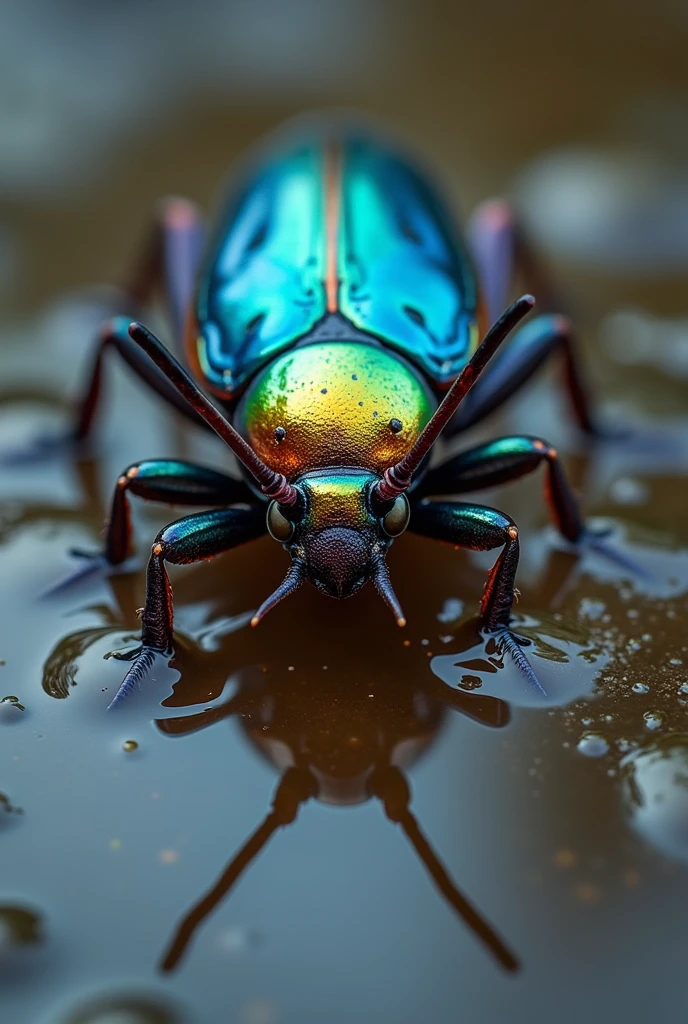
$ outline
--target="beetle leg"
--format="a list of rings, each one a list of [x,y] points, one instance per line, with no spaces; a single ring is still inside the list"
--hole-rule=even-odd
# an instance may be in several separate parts
[[[519,555],[518,530],[513,520],[506,514],[486,506],[440,501],[423,501],[413,506],[409,528],[414,532],[461,547],[479,551],[490,550],[501,546],[503,550],[489,573],[480,608],[481,616],[485,627],[490,630],[508,625],[514,594],[514,584]]]
[[[554,352],[562,352],[565,363],[566,385],[578,424],[588,434],[598,433],[592,417],[589,385],[584,380],[572,338],[572,327],[565,316],[545,315],[527,323],[515,333],[486,375],[476,386],[449,427],[448,436],[466,428],[486,416],[519,389]],[[512,208],[503,200],[488,200],[475,210],[468,224],[467,235],[484,294],[489,321],[493,322],[508,301],[514,277],[518,276],[526,289],[535,295],[541,307],[551,311],[562,308],[561,300],[528,242]]]
[[[168,199],[161,203],[149,238],[129,280],[123,288],[123,304],[135,313],[150,297],[161,281],[178,343],[182,339],[186,312],[192,301],[204,233],[202,218],[194,204],[182,199]],[[102,388],[103,361],[107,350],[113,348],[144,382],[189,419],[207,429],[205,424],[175,390],[128,335],[127,330],[132,316],[120,316],[108,321],[100,328],[91,365],[75,408],[74,421],[66,437],[39,438],[25,450],[10,453],[2,457],[2,461],[13,464],[46,457],[69,444],[85,440],[92,428]]]
[[[175,505],[197,506],[228,505],[239,503],[253,504],[254,498],[244,482],[212,469],[173,459],[143,461],[132,465],[119,476],[113,496],[103,552],[99,554],[74,550],[72,554],[88,560],[86,564],[44,591],[43,596],[51,596],[84,576],[102,568],[121,565],[133,552],[129,499],[130,493],[148,500]]]
[[[580,539],[585,529],[578,502],[564,471],[558,452],[542,439],[525,436],[512,436],[493,440],[456,455],[443,464],[429,471],[419,486],[419,493],[424,495],[457,494],[490,488],[519,478],[533,472],[544,462],[547,468],[546,494],[557,529],[568,540],[574,543]]]
[[[558,314],[544,314],[529,321],[519,328],[507,342],[502,352],[469,394],[449,426],[446,436],[451,436],[479,422],[507,400],[525,384],[553,353],[560,352],[564,357],[566,387],[577,423],[586,434],[595,435],[601,433],[595,424],[591,409],[590,388],[583,378],[579,362],[575,355],[570,320]]]
[[[469,219],[466,230],[468,245],[477,268],[487,308],[488,319],[493,323],[508,302],[515,276],[519,277],[525,289],[535,294],[540,305],[549,311],[563,308],[560,298],[529,242],[512,206],[504,199],[490,199],[477,206]]]
[[[195,506],[230,505],[238,503],[253,503],[254,499],[245,483],[215,470],[179,460],[147,460],[133,464],[118,478],[113,497],[105,544],[105,555],[108,562],[113,565],[121,564],[132,552],[132,534],[128,495],[132,494],[148,500],[175,505]]]
[[[149,238],[129,280],[125,285],[125,292],[134,310],[149,300],[157,285],[161,282],[178,345],[183,337],[185,316],[193,297],[196,275],[205,233],[201,214],[193,203],[179,198],[170,198],[160,203]],[[77,406],[78,412],[73,434],[75,441],[83,440],[90,431],[100,395],[103,357],[107,348],[112,346],[136,373],[160,395],[196,422],[201,422],[189,408],[185,408],[162,375],[153,367],[128,336],[127,328],[131,318],[120,317],[105,325],[101,331],[98,346],[82,397]]]
[[[142,617],[141,648],[111,703],[110,708],[120,701],[147,676],[157,657],[171,655],[173,643],[173,611],[171,586],[164,563],[188,564],[211,558],[243,543],[261,536],[266,530],[264,509],[256,506],[249,509],[227,508],[193,514],[170,525],[159,533],[152,547],[146,574],[146,597]]]
[[[493,487],[517,479],[534,471],[544,462],[547,468],[545,492],[555,525],[562,536],[571,543],[587,547],[637,576],[647,577],[647,572],[633,559],[626,556],[603,539],[609,530],[595,531],[587,528],[580,511],[579,502],[566,475],[556,449],[540,438],[516,435],[493,440],[456,455],[445,463],[429,471],[419,486],[419,495],[459,494]]]
[[[481,623],[485,630],[497,635],[519,668],[535,688],[544,693],[535,673],[509,627],[510,615],[514,599],[514,586],[520,551],[517,526],[508,515],[486,506],[440,501],[421,501],[413,506],[409,529],[422,535],[476,551],[490,550],[502,546],[502,551],[489,572],[480,606]]]

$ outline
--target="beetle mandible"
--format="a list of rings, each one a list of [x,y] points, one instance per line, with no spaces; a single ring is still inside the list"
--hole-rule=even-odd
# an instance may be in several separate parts
[[[174,522],[158,534],[148,560],[141,647],[110,706],[118,702],[147,675],[155,659],[173,650],[173,606],[165,563],[184,564],[207,559],[269,532],[290,554],[291,564],[281,585],[255,612],[253,624],[306,580],[331,597],[348,598],[371,580],[401,626],[406,622],[384,560],[391,542],[406,530],[474,550],[502,549],[488,576],[480,610],[482,628],[497,635],[535,685],[535,675],[509,628],[519,550],[518,526],[507,514],[479,504],[428,498],[474,491],[521,477],[544,464],[552,518],[563,537],[576,544],[589,535],[555,449],[541,437],[509,436],[483,443],[428,469],[428,455],[441,433],[450,437],[483,419],[527,381],[552,352],[564,354],[567,386],[578,425],[591,435],[595,428],[566,317],[547,313],[520,324],[535,302],[528,294],[503,310],[515,265],[534,266],[509,207],[501,201],[486,202],[472,215],[466,244],[443,203],[414,164],[374,133],[336,120],[307,120],[274,138],[239,177],[210,240],[205,244],[202,218],[192,203],[175,198],[162,204],[152,241],[127,293],[134,304],[146,300],[157,281],[163,281],[175,332],[198,382],[144,325],[119,316],[104,326],[72,436],[81,441],[90,431],[97,405],[105,351],[111,347],[160,394],[190,419],[214,430],[239,459],[243,480],[177,459],[143,461],[129,467],[117,480],[101,565],[117,566],[132,553],[129,494],[161,502],[210,508]],[[514,327],[514,334],[483,376],[482,371]]]

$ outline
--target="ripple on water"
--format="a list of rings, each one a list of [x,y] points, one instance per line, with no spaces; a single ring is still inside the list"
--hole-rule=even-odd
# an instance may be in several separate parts
[[[157,997],[121,994],[98,998],[67,1012],[65,1016],[59,1018],[59,1024],[184,1024],[189,1019],[168,1003],[160,1001]]]
[[[482,636],[469,628],[471,623],[463,623],[453,637],[454,653],[437,655],[430,660],[431,670],[452,688],[480,689],[480,694],[499,697],[516,706],[526,707],[561,706],[592,693],[597,674],[610,660],[610,651],[591,630],[588,624],[553,616],[536,619],[530,616],[518,615],[513,618],[513,631],[523,642],[521,648],[545,693],[539,691],[502,648],[498,636],[487,634]]]

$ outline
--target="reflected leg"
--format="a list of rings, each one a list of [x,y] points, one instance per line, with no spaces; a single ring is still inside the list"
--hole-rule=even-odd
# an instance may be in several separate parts
[[[142,617],[142,645],[115,696],[110,707],[122,700],[130,691],[146,677],[157,656],[170,654],[173,642],[173,608],[171,587],[164,563],[188,564],[208,559],[264,534],[266,529],[263,505],[247,509],[231,508],[193,514],[170,525],[159,533],[152,547],[146,574],[146,597]]]

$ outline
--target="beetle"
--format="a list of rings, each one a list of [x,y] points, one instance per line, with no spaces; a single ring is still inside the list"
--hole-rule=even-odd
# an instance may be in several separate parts
[[[89,434],[97,407],[105,352],[112,348],[161,395],[191,420],[210,428],[223,439],[240,463],[242,479],[176,459],[147,460],[132,465],[117,479],[103,551],[91,565],[120,566],[132,552],[129,496],[205,508],[165,527],[156,537],[148,562],[140,648],[110,706],[116,704],[147,676],[156,659],[173,652],[173,607],[166,565],[205,560],[269,532],[292,560],[281,586],[255,611],[253,625],[307,579],[330,597],[347,598],[371,580],[401,626],[406,623],[384,560],[391,543],[406,530],[473,550],[502,549],[488,576],[479,612],[483,629],[496,635],[536,686],[538,680],[509,627],[519,553],[518,527],[511,517],[488,506],[455,500],[457,495],[513,480],[545,465],[550,508],[559,533],[574,545],[590,537],[556,450],[542,437],[513,436],[487,441],[429,468],[429,455],[440,434],[450,437],[479,422],[525,383],[552,352],[562,353],[576,422],[590,435],[596,431],[567,318],[547,312],[522,323],[535,301],[526,294],[502,312],[515,266],[535,266],[511,212],[503,202],[488,201],[472,216],[466,242],[438,194],[412,160],[377,134],[344,121],[315,119],[277,134],[249,163],[236,182],[207,244],[198,210],[186,200],[169,200],[161,207],[152,240],[127,292],[140,305],[163,280],[174,328],[196,379],[143,324],[118,316],[103,327],[72,435],[81,441]],[[482,372],[513,329],[514,334],[483,376]]]
[[[442,896],[503,969],[512,973],[519,969],[519,958],[457,887],[424,834],[410,807],[411,793],[405,772],[432,746],[450,710],[462,713],[484,726],[497,729],[508,725],[511,710],[506,702],[493,696],[464,693],[441,684],[433,675],[400,672],[398,663],[383,687],[375,685],[374,711],[371,715],[370,682],[364,677],[351,681],[349,669],[325,674],[316,696],[304,689],[298,672],[287,679],[280,672],[242,680],[232,698],[197,713],[155,719],[157,728],[168,737],[183,737],[226,720],[236,720],[252,747],[277,769],[280,777],[268,815],[226,865],[216,882],[179,921],[161,959],[161,970],[168,972],[178,967],[199,928],[227,895],[277,831],[293,823],[302,807],[312,800],[335,807],[355,807],[371,799],[379,801],[388,819],[406,836]],[[192,673],[178,688],[175,702],[198,704],[198,675]],[[350,676],[342,689],[343,676]]]

